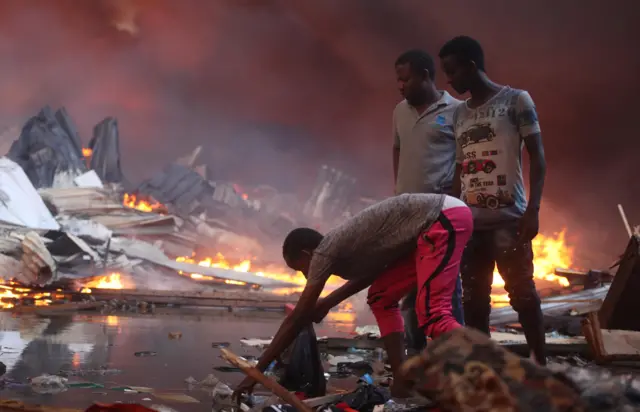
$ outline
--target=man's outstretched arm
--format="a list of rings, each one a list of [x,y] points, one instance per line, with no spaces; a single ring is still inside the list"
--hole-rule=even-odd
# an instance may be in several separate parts
[[[271,363],[275,359],[287,348],[288,348],[298,335],[301,330],[308,324],[312,322],[312,316],[319,297],[324,287],[324,282],[316,282],[306,285],[292,313],[286,317],[272,341],[261,357],[256,367],[263,372]]]

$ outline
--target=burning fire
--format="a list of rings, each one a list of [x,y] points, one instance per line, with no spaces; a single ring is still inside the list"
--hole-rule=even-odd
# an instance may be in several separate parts
[[[131,194],[125,193],[123,201],[124,206],[146,212],[157,212],[164,209],[164,205],[158,202],[151,202],[137,198],[136,194]]]
[[[300,285],[300,287],[290,288],[283,288],[272,291],[278,294],[288,294],[300,292],[306,281],[303,275],[299,272],[294,274],[288,273],[284,270],[280,271],[267,271],[252,269],[252,264],[251,260],[244,260],[239,263],[234,265],[228,262],[222,254],[217,253],[215,257],[209,257],[199,260],[188,257],[178,257],[175,261],[199,265],[205,267],[226,269],[246,273],[251,271],[258,276],[279,280],[290,283]],[[207,276],[197,273],[193,273],[187,274],[180,272],[181,275],[189,276],[193,279],[202,280],[214,280],[212,276]],[[245,282],[230,280],[224,280],[224,283],[235,285],[246,285]]]
[[[554,274],[556,268],[571,268],[573,261],[573,248],[567,246],[565,239],[565,229],[553,237],[548,237],[540,234],[533,239],[532,244],[534,259],[534,278],[537,280],[542,280],[556,283],[563,287],[568,287],[569,283],[568,279]],[[499,306],[507,304],[508,300],[507,294],[492,294],[492,302],[495,306]],[[505,284],[496,267],[494,270],[492,287],[502,288]]]
[[[91,157],[93,152],[94,151],[90,148],[82,148],[82,153],[85,158]]]
[[[114,272],[110,274],[90,281],[86,283],[84,288],[80,291],[83,293],[91,293],[92,289],[123,289],[124,287],[121,278],[121,273]]]
[[[15,307],[18,302],[25,300],[32,300],[34,306],[45,306],[51,304],[52,300],[52,292],[42,292],[34,291],[30,288],[24,287],[12,280],[5,283],[4,281],[0,280],[0,309],[10,309]]]
[[[556,268],[571,268],[573,260],[573,249],[567,246],[565,239],[565,232],[563,231],[556,235],[548,237],[541,234],[536,237],[532,243],[534,255],[534,279],[557,283],[562,288],[570,285],[566,278],[554,274]],[[220,268],[244,272],[252,272],[259,276],[280,280],[298,285],[298,287],[276,289],[271,292],[278,294],[290,294],[300,292],[306,283],[306,279],[300,272],[290,273],[283,269],[279,270],[268,270],[253,268],[252,260],[244,260],[237,264],[232,264],[219,252],[215,257],[209,257],[199,260],[189,257],[179,257],[175,261],[195,264],[205,267]],[[335,276],[328,281],[329,287],[322,292],[324,297],[332,289],[339,286],[345,281]],[[504,281],[495,268],[492,287],[501,289],[504,285]],[[180,273],[193,279],[202,280],[213,280],[213,277],[195,273],[188,274]],[[506,301],[506,294],[492,294],[492,301]],[[226,280],[225,283],[229,284],[244,285],[244,282]]]

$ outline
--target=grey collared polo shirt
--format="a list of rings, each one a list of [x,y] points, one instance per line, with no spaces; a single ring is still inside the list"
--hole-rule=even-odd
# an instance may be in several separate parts
[[[409,193],[447,193],[451,191],[456,161],[456,144],[453,129],[453,114],[457,106],[462,102],[454,98],[444,90],[440,99],[421,114],[405,100],[398,104],[393,113],[393,125],[394,147],[400,150],[397,180],[395,190],[396,194]]]

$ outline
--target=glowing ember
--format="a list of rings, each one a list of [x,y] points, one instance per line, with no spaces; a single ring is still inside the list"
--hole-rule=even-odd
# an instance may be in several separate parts
[[[164,209],[164,207],[161,203],[155,202],[152,203],[146,200],[138,199],[135,194],[131,194],[125,193],[123,201],[124,206],[146,212],[157,212]]]
[[[123,289],[124,286],[121,280],[121,275],[115,272],[106,276],[87,282],[81,292],[84,293],[91,293],[91,289]]]
[[[16,303],[21,304],[21,300],[25,299],[32,300],[35,306],[46,306],[52,303],[50,292],[35,292],[30,288],[23,287],[15,281],[11,280],[6,283],[0,280],[0,309],[10,309],[15,307]]]
[[[85,158],[91,157],[93,152],[93,150],[89,148],[82,148],[82,153]]]

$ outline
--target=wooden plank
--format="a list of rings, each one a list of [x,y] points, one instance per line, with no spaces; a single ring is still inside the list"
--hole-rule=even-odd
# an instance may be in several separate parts
[[[44,314],[64,312],[72,312],[81,310],[94,309],[99,308],[105,304],[102,302],[83,302],[77,303],[67,303],[44,306],[16,306],[12,308],[1,310],[4,311],[8,311],[14,313],[29,313]]]
[[[313,409],[305,404],[294,394],[288,391],[274,380],[267,377],[259,370],[227,349],[221,349],[222,357],[234,366],[238,367],[246,374],[255,381],[261,383],[266,388],[270,390],[288,404],[292,405],[297,410],[303,412],[313,412]]]
[[[640,332],[634,331],[610,330],[600,328],[598,312],[594,312],[589,314],[583,323],[583,330],[590,348],[597,363],[604,363],[616,361],[636,361],[640,360]]]
[[[296,300],[289,297],[256,292],[234,291],[200,293],[173,291],[153,291],[133,290],[123,289],[119,290],[113,289],[94,289],[91,294],[98,300],[111,300],[111,299],[144,301],[148,303],[163,304],[171,304],[185,306],[220,307],[231,308],[244,308],[273,309],[284,310],[286,303],[295,303]]]
[[[617,271],[610,289],[598,313],[600,325],[605,329],[611,329],[635,331],[640,331],[640,299],[638,299],[637,292],[640,288],[640,239],[637,235],[633,235],[630,239]]]

